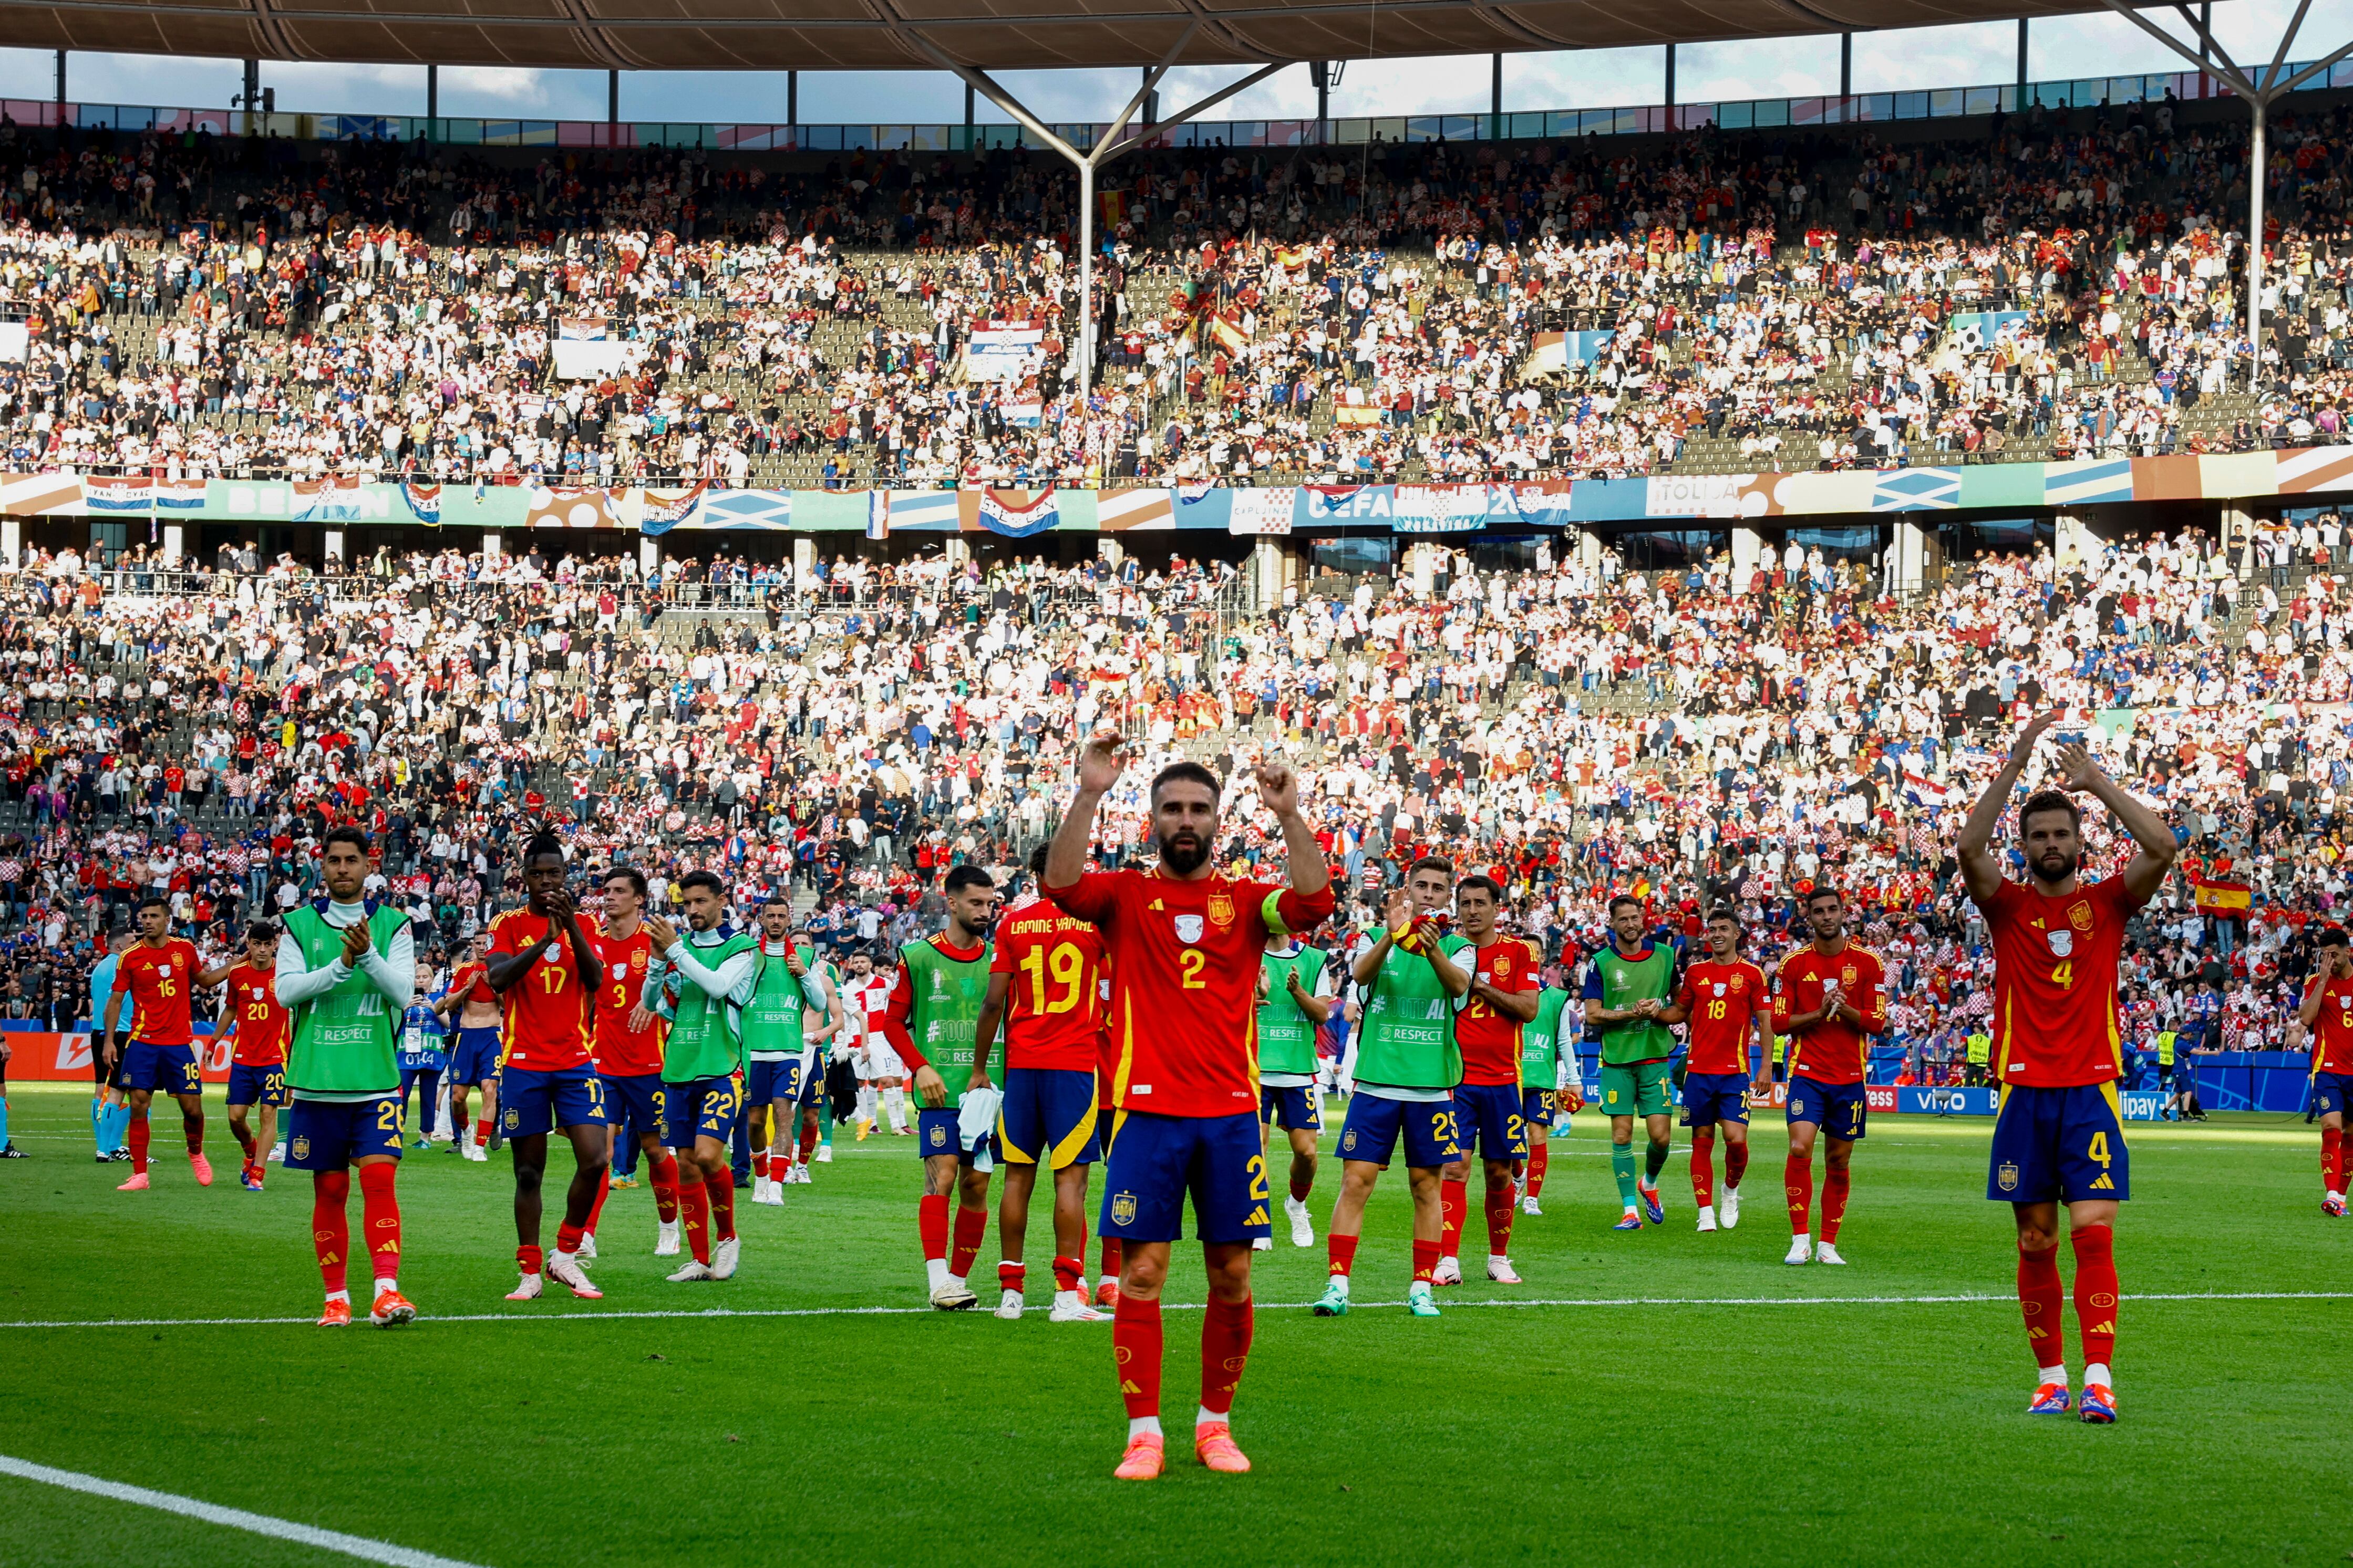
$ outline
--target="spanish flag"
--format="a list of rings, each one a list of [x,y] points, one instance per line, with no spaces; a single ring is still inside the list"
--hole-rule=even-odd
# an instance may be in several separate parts
[[[2252,905],[2252,889],[2249,884],[2240,881],[2220,880],[2199,880],[2194,887],[2194,903],[2199,912],[2210,914],[2227,914],[2245,910]]]

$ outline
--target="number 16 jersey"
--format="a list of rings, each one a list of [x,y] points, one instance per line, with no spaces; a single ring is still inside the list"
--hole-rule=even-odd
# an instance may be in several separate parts
[[[1029,900],[1008,910],[998,922],[990,973],[1008,977],[1004,1020],[1002,1062],[1006,1068],[1093,1071],[1098,1067],[1103,1016],[1103,940],[1094,925],[1069,915],[1043,898]]]

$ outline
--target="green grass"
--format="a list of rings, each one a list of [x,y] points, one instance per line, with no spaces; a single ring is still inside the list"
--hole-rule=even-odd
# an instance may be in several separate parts
[[[172,1326],[0,1329],[0,1453],[502,1568],[597,1563],[1117,1563],[1491,1564],[1525,1563],[2322,1563],[2353,1550],[2344,1475],[2353,1300],[2137,1300],[2134,1296],[2353,1291],[2353,1227],[2320,1215],[2312,1130],[2280,1117],[2135,1131],[2136,1201],[2120,1225],[2122,1423],[2106,1430],[2022,1414],[2032,1372],[2015,1312],[2009,1215],[1983,1199],[1986,1125],[1881,1117],[1860,1151],[1842,1270],[1784,1268],[1778,1118],[1766,1119],[1739,1231],[1697,1236],[1680,1149],[1665,1228],[1620,1236],[1598,1118],[1556,1147],[1542,1218],[1520,1219],[1514,1252],[1527,1286],[1447,1290],[1438,1321],[1394,1310],[1408,1272],[1402,1171],[1377,1196],[1355,1275],[1359,1311],[1332,1322],[1303,1310],[1323,1283],[1323,1247],[1261,1256],[1257,1340],[1235,1423],[1255,1473],[1215,1478],[1194,1466],[1181,1435],[1196,1391],[1198,1313],[1170,1313],[1166,1389],[1174,1464],[1155,1485],[1112,1483],[1123,1430],[1103,1328],[936,1314],[624,1319],[628,1310],[920,1307],[915,1162],[903,1141],[849,1144],[780,1211],[739,1203],[744,1271],[725,1286],[669,1287],[653,1258],[650,1191],[613,1195],[596,1270],[607,1300],[507,1307],[512,1245],[506,1167],[412,1153],[402,1174],[406,1289],[426,1316],[405,1331],[318,1331],[306,1181],[273,1171],[266,1194],[242,1192],[215,1100],[216,1186],[195,1189],[177,1152],[164,1154],[152,1193],[116,1194],[123,1169],[90,1161],[80,1089],[18,1086],[15,1131],[35,1159],[0,1165],[0,1322],[163,1318]],[[0,1477],[0,1564],[275,1564],[349,1560]],[[1044,1300],[1050,1235],[1042,1202],[1031,1218],[1032,1303]],[[1170,1301],[1200,1301],[1197,1252],[1179,1247]],[[1633,1297],[1688,1304],[1476,1307],[1514,1298],[1593,1303]],[[1337,1170],[1328,1163],[1313,1203],[1320,1235]],[[1863,1297],[1982,1296],[1989,1301],[1864,1302]],[[214,1318],[298,1318],[301,1323],[195,1325]],[[164,1116],[156,1147],[176,1150],[176,1119]],[[994,1226],[974,1282],[992,1277]]]

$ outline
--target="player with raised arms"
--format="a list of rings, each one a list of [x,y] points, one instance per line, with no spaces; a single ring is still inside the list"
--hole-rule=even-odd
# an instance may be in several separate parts
[[[1788,1038],[1786,1117],[1788,1139],[1784,1186],[1794,1236],[1784,1264],[1845,1264],[1834,1244],[1850,1200],[1852,1146],[1867,1135],[1866,1055],[1868,1037],[1886,1030],[1888,1015],[1885,966],[1875,953],[1849,940],[1842,898],[1835,888],[1817,887],[1807,893],[1803,906],[1812,941],[1787,954],[1778,973],[1771,1027]],[[1813,1196],[1812,1153],[1818,1137],[1827,1132],[1820,1241],[1813,1241],[1810,1223]]]
[[[610,1139],[603,1085],[591,1060],[594,1013],[606,972],[565,884],[567,862],[555,834],[543,829],[528,840],[522,861],[526,907],[504,912],[492,924],[487,978],[504,1004],[506,1051],[501,1067],[502,1127],[513,1152],[520,1282],[508,1300],[535,1300],[543,1290],[543,1268],[581,1299],[602,1298],[578,1263],[584,1237],[608,1175]],[[542,1187],[549,1132],[560,1127],[572,1147],[576,1163],[553,1255],[541,1249]]]
[[[194,1043],[191,1001],[195,988],[219,985],[233,967],[226,963],[206,970],[195,944],[171,934],[170,905],[159,895],[142,899],[135,912],[140,939],[121,955],[103,1015],[103,1060],[110,1066],[121,1062],[120,1083],[127,1089],[130,1110],[128,1139],[134,1172],[117,1190],[148,1190],[149,1105],[158,1089],[178,1101],[191,1170],[199,1186],[211,1184],[213,1172],[205,1152],[202,1084]],[[117,1024],[125,996],[132,1002],[127,1047],[117,1045]]]
[[[677,879],[674,893],[688,922],[685,932],[659,915],[646,919],[645,929],[659,961],[649,963],[642,1005],[670,1022],[663,1046],[662,1139],[679,1168],[679,1204],[691,1257],[667,1281],[683,1283],[730,1279],[739,1265],[740,1247],[734,1227],[730,1142],[742,1099],[738,1078],[745,1070],[739,1013],[752,997],[759,960],[756,938],[727,927],[724,889],[715,874],[698,868]]]
[[[992,878],[976,865],[951,868],[944,881],[948,921],[942,933],[902,946],[891,997],[876,1024],[911,1073],[918,1099],[917,1137],[925,1178],[918,1215],[930,1301],[940,1310],[968,1310],[978,1300],[965,1281],[984,1239],[990,1173],[978,1161],[988,1145],[996,1106],[996,1091],[974,1085],[972,1070],[978,1022],[989,990],[990,933],[996,922],[998,895]],[[949,1194],[956,1194],[953,1258],[950,1254]],[[952,1105],[948,1074],[961,1086]]]
[[[1160,1296],[1188,1194],[1208,1281],[1194,1449],[1209,1469],[1237,1474],[1250,1468],[1230,1434],[1230,1410],[1252,1338],[1251,1241],[1271,1231],[1261,1123],[1255,1010],[1262,957],[1270,936],[1314,929],[1334,908],[1326,861],[1300,806],[1298,779],[1283,762],[1261,762],[1251,772],[1259,803],[1281,825],[1291,886],[1232,879],[1213,868],[1220,814],[1219,781],[1198,762],[1174,762],[1153,777],[1148,795],[1157,863],[1148,869],[1087,870],[1097,811],[1122,774],[1126,753],[1116,733],[1098,731],[1079,755],[1077,792],[1050,844],[1044,878],[1048,897],[1102,932],[1112,964],[1111,1024],[1118,1047],[1101,1232],[1123,1239],[1122,1279],[1113,1322],[1113,1363],[1129,1418],[1127,1445],[1114,1477],[1140,1480],[1160,1476],[1166,1460],[1159,1414],[1163,1342]]]
[[[331,827],[322,838],[320,868],[327,897],[288,910],[274,964],[275,998],[290,1015],[289,1150],[285,1167],[313,1173],[313,1241],[326,1291],[320,1326],[346,1326],[353,1321],[347,1290],[349,1170],[356,1166],[363,1194],[364,1243],[375,1283],[369,1321],[381,1328],[407,1323],[417,1312],[397,1289],[402,1232],[395,1181],[403,1149],[396,1025],[415,998],[417,972],[411,923],[399,910],[364,899],[364,886],[375,858],[367,834],[354,826]]]
[[[1769,1094],[1771,997],[1762,968],[1739,957],[1742,932],[1736,914],[1719,907],[1704,922],[1708,958],[1687,966],[1672,1005],[1659,1014],[1661,1023],[1686,1025],[1688,1051],[1683,1092],[1683,1125],[1692,1128],[1690,1165],[1700,1233],[1718,1229],[1718,1195],[1713,1192],[1713,1144],[1720,1128],[1725,1147],[1725,1183],[1720,1197],[1722,1229],[1736,1229],[1739,1215],[1739,1186],[1748,1162],[1748,1116],[1750,1105]],[[1754,1035],[1763,1047],[1751,1068],[1750,1041]]]
[[[2353,1102],[2353,952],[2348,952],[2347,932],[2334,926],[2319,933],[2316,968],[2297,1012],[2312,1037],[2312,1104],[2321,1126],[2321,1164],[2324,1184],[2323,1214],[2342,1218],[2347,1214],[2343,1137],[2344,1117],[2349,1102]]]
[[[1462,1056],[1454,1034],[1454,1015],[1472,981],[1454,960],[1470,942],[1442,929],[1441,917],[1452,895],[1453,866],[1441,857],[1428,856],[1409,867],[1405,887],[1390,893],[1382,927],[1359,938],[1349,972],[1357,988],[1358,1014],[1342,1075],[1354,1088],[1339,1142],[1343,1176],[1327,1232],[1327,1284],[1314,1308],[1316,1317],[1345,1316],[1366,1204],[1402,1140],[1412,1209],[1409,1310],[1417,1317],[1437,1317],[1433,1289],[1445,1231],[1442,1172],[1460,1155],[1453,1089],[1462,1079]]]
[[[2109,780],[2079,742],[2061,746],[2056,787],[2034,793],[2018,809],[2018,837],[2030,876],[2023,884],[2006,881],[1989,845],[2036,744],[2060,716],[2054,710],[2030,721],[1962,826],[1955,850],[1969,896],[1987,919],[1995,955],[1994,1075],[2000,1095],[1986,1196],[2013,1205],[2019,1256],[2017,1290],[2040,1376],[2030,1411],[2059,1415],[2070,1405],[2058,1263],[2057,1205],[2065,1203],[2075,1260],[2074,1305],[2087,1364],[2079,1414],[2086,1423],[2113,1423],[2117,1411],[2111,1368],[2119,1289],[2114,1258],[2114,1227],[2120,1203],[2129,1198],[2129,1164],[2116,1087],[2124,1072],[2118,1011],[2119,962],[2126,921],[2156,893],[2179,857],[2179,840],[2160,816]],[[2121,872],[2087,886],[2078,879],[2084,855],[2081,810],[2068,792],[2089,793],[2128,831],[2139,849]]]
[[[1517,1200],[1514,1165],[1527,1157],[1526,1121],[1522,1109],[1522,1030],[1538,1013],[1540,981],[1525,942],[1496,929],[1502,900],[1502,886],[1483,874],[1464,878],[1455,889],[1456,912],[1470,983],[1455,1021],[1463,1079],[1454,1091],[1458,1156],[1441,1169],[1441,1195],[1446,1212],[1435,1285],[1460,1284],[1461,1277],[1456,1251],[1467,1216],[1468,1158],[1474,1146],[1482,1155],[1483,1210],[1489,1242],[1486,1278],[1495,1283],[1521,1283],[1507,1254]]]
[[[1318,1029],[1330,1018],[1334,1005],[1325,952],[1303,943],[1295,933],[1270,934],[1261,970],[1257,1021],[1261,1077],[1261,1117],[1269,1139],[1277,1126],[1285,1131],[1291,1153],[1285,1209],[1294,1247],[1311,1247],[1314,1238],[1307,1201],[1316,1173],[1321,1120],[1316,1041]]]

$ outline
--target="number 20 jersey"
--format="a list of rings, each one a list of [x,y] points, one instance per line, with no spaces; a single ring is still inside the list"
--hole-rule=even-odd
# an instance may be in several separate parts
[[[1038,898],[1012,908],[998,921],[990,973],[1008,976],[1002,1060],[1006,1068],[1094,1071],[1098,1064],[1105,945],[1094,925],[1066,914],[1050,902]]]
[[[2030,886],[2007,882],[1981,907],[1991,932],[1996,960],[1996,991],[1992,1026],[1997,1082],[2004,1086],[2067,1087],[2110,1082],[2123,1074],[2118,1005],[2119,960],[2126,920],[2140,904],[2116,875],[2064,897],[2047,897]]]

